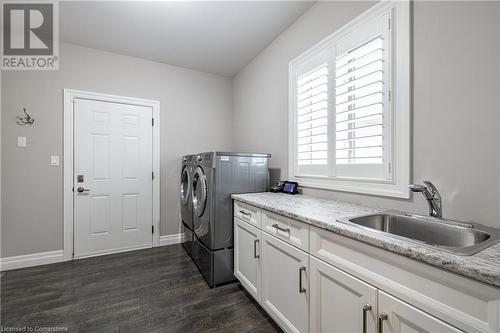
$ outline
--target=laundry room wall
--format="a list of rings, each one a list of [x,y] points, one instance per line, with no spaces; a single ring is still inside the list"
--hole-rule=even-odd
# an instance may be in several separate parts
[[[413,1],[413,127],[412,176],[414,182],[420,183],[425,179],[431,179],[443,195],[443,211],[446,218],[477,222],[500,228],[500,176],[498,165],[500,158],[500,95],[500,3],[475,1]],[[271,168],[280,171],[281,178],[288,177],[288,63],[317,43],[372,6],[375,2],[340,1],[318,2],[280,35],[234,78],[234,132],[235,150],[263,150],[272,153]],[[304,189],[305,194],[427,214],[427,205],[422,195],[414,195],[410,200],[403,200],[335,191]]]
[[[6,257],[59,250],[63,249],[63,165],[50,167],[50,155],[59,155],[63,161],[63,88],[67,88],[148,99],[159,100],[161,107],[161,236],[180,233],[180,212],[178,192],[179,187],[180,157],[184,154],[210,150],[231,150],[232,102],[232,90],[229,78],[121,55],[65,44],[60,44],[60,69],[56,71],[3,71],[1,81],[2,91],[1,110],[2,122],[1,141],[2,147],[1,257]],[[15,119],[24,106],[35,119],[34,126],[18,126]],[[16,146],[18,136],[27,136],[27,148],[20,148]]]

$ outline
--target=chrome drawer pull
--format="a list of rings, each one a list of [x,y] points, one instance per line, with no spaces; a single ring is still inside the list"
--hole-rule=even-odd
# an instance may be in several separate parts
[[[239,212],[244,215],[247,216],[251,216],[251,213],[245,212],[247,211],[240,210]]]
[[[257,244],[259,243],[259,239],[255,239],[254,242],[254,258],[260,258],[260,256],[261,255],[257,254]]]
[[[378,333],[383,333],[383,321],[388,319],[388,315],[385,313],[381,313],[378,317]]]
[[[283,228],[281,227],[277,224],[273,224],[272,227],[273,227],[284,232],[290,233],[290,228]]]
[[[302,287],[302,271],[306,272],[306,268],[307,267],[303,266],[299,268],[299,293],[305,293],[306,291],[306,289]]]
[[[372,306],[369,304],[365,304],[362,309],[363,311],[363,331],[361,332],[366,333],[367,331],[367,312],[372,310]]]

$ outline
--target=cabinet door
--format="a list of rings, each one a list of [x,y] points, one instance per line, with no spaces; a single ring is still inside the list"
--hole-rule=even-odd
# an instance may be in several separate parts
[[[454,327],[408,304],[381,291],[379,291],[379,322],[380,328],[378,333],[417,333],[426,332],[439,333],[462,332]]]
[[[245,222],[244,222],[236,218],[234,220],[234,273],[236,277],[247,291],[260,303],[261,290],[260,285],[261,285],[260,250],[260,235],[261,231]]]
[[[310,332],[327,332],[331,333],[336,332],[363,332],[376,333],[377,295],[377,289],[374,287],[326,263],[311,256],[310,261]]]
[[[262,235],[262,300],[261,305],[280,326],[285,332],[308,332],[309,324],[309,305],[308,301],[309,293],[309,282],[308,254],[278,239],[263,232]]]

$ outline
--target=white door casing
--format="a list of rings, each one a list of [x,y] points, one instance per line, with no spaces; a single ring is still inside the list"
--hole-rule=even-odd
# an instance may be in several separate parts
[[[65,260],[148,247],[159,245],[159,126],[153,126],[153,120],[159,125],[159,102],[85,92],[64,89],[65,98],[64,213],[64,250]],[[84,176],[84,182],[78,182],[78,175]],[[88,191],[78,192],[79,186]]]

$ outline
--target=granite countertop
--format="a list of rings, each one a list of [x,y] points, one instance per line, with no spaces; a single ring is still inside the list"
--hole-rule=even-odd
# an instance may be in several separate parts
[[[324,199],[306,195],[292,195],[268,192],[264,193],[238,194],[232,195],[233,199],[301,221],[336,233],[347,237],[367,243],[449,271],[476,280],[495,286],[500,288],[500,243],[495,244],[471,256],[460,256],[434,248],[409,241],[394,238],[382,233],[375,232],[341,222],[350,218],[389,210],[374,207],[339,201]]]

